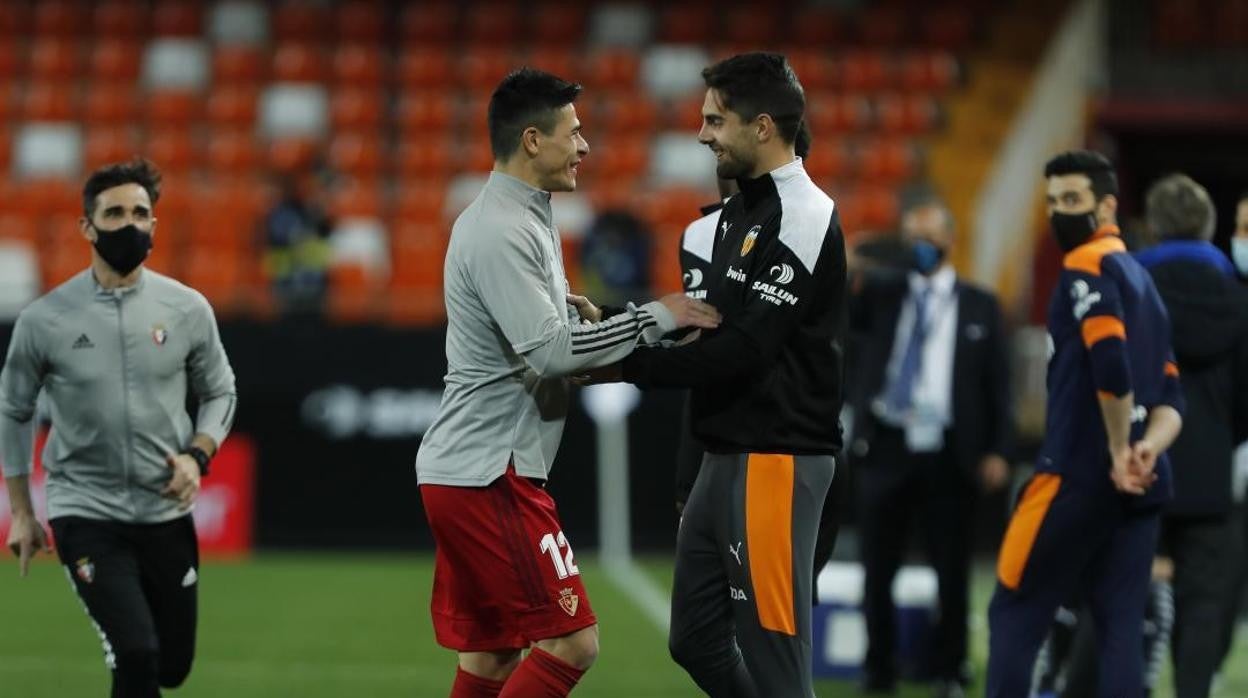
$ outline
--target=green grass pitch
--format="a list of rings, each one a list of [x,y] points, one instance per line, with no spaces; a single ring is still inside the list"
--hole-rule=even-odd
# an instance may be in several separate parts
[[[201,614],[197,663],[186,687],[166,694],[184,698],[446,697],[454,667],[454,655],[434,644],[427,610],[432,564],[428,557],[400,556],[262,554],[246,562],[206,562],[201,571]],[[108,679],[98,641],[60,567],[45,557],[26,579],[18,579],[15,561],[8,557],[0,570],[0,695],[35,698],[107,696]],[[589,698],[672,698],[700,695],[681,670],[668,659],[664,637],[587,558],[580,566],[602,627],[601,658],[573,695]],[[1248,643],[1241,642],[1220,695],[1248,695]],[[821,698],[858,695],[851,683],[821,682],[816,690]],[[982,667],[986,634],[981,620],[972,619],[975,662]],[[654,558],[645,567],[664,587],[670,579],[670,562]],[[981,618],[991,579],[982,573],[976,580],[976,618]],[[899,696],[906,698],[929,695],[922,686],[907,686]]]

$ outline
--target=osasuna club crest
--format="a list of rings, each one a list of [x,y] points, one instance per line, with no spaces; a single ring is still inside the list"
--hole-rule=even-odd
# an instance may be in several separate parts
[[[761,225],[756,225],[749,230],[743,241],[740,254],[743,257],[748,255],[754,247],[758,236],[761,231]]]
[[[156,344],[162,346],[166,343],[168,336],[167,329],[162,325],[158,324],[153,326],[151,336]]]
[[[94,581],[94,566],[88,557],[77,559],[75,574],[83,583],[89,584]]]
[[[559,604],[562,609],[571,616],[575,616],[577,610],[579,606],[579,595],[573,593],[573,588],[564,588],[560,593]]]

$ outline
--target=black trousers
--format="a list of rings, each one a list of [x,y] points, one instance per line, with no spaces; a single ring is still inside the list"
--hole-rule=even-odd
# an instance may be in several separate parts
[[[895,680],[896,612],[891,591],[894,578],[903,558],[910,531],[916,519],[922,530],[926,553],[938,576],[939,608],[933,641],[928,656],[930,665],[919,670],[935,678],[965,682],[968,634],[967,619],[976,486],[973,480],[958,468],[947,447],[940,453],[914,454],[907,449],[902,431],[880,425],[870,450],[859,469],[861,545],[865,571],[864,604],[868,635],[868,649],[865,666],[869,684],[889,684]]]
[[[152,698],[160,696],[160,687],[172,688],[181,685],[189,674],[194,655],[197,618],[198,544],[190,515],[161,524],[135,524],[70,517],[51,519],[58,554],[103,644],[105,660],[113,675],[111,698]]]
[[[1241,555],[1234,519],[1228,516],[1207,518],[1164,518],[1162,529],[1162,550],[1174,560],[1175,621],[1171,645],[1174,668],[1175,694],[1177,698],[1209,696],[1212,679],[1221,662],[1224,638],[1234,618],[1227,613],[1226,600],[1234,587],[1236,566]]]

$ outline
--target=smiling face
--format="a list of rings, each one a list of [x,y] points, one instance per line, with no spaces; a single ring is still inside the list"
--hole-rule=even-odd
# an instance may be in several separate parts
[[[589,151],[589,147],[581,132],[581,126],[573,104],[567,104],[557,110],[557,119],[549,135],[532,126],[523,136],[527,139],[532,139],[536,152],[533,163],[539,182],[539,188],[548,191],[570,192],[576,190],[576,177],[579,164]]]
[[[703,124],[698,136],[699,141],[710,148],[715,155],[717,176],[722,179],[737,179],[751,175],[758,161],[757,149],[758,141],[753,123],[746,123],[740,115],[724,106],[721,95],[715,89],[708,89],[702,110]]]

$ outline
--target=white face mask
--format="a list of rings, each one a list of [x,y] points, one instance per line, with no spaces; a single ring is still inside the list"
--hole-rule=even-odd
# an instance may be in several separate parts
[[[1236,268],[1241,276],[1248,277],[1248,237],[1232,237],[1231,244],[1232,259]]]

